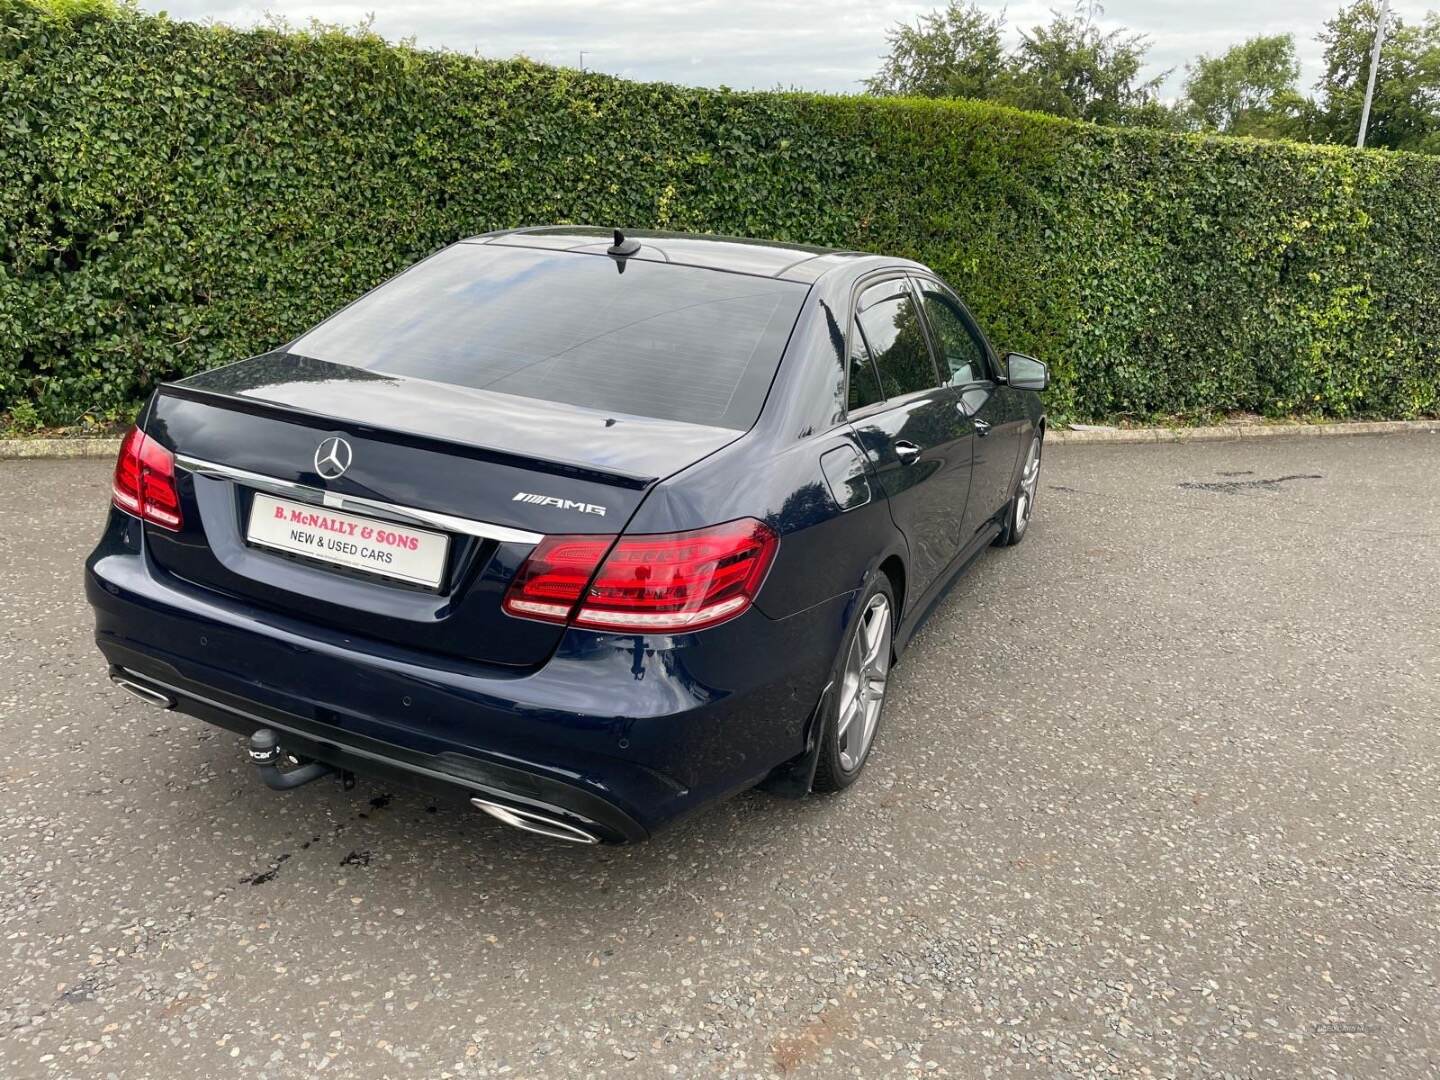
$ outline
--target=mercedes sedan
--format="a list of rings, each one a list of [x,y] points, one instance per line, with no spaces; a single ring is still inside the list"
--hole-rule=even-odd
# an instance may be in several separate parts
[[[637,841],[694,809],[759,784],[786,795],[839,791],[857,780],[877,740],[891,666],[953,577],[988,546],[1019,543],[1032,519],[1045,432],[1046,365],[1023,354],[996,354],[958,296],[929,268],[904,259],[745,240],[559,226],[482,235],[447,247],[380,286],[282,348],[158,388],[124,441],[115,470],[111,513],[85,574],[99,644],[115,683],[151,705],[180,711],[244,735],[259,778],[277,790],[360,773],[453,796],[513,827],[577,843]]]

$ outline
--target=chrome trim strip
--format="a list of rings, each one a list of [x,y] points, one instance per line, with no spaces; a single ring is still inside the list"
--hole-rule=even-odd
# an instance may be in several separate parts
[[[543,534],[433,511],[328,491],[177,453],[176,466],[195,474],[238,482],[263,491],[338,510],[362,513],[378,513],[406,523],[435,526],[444,530],[502,542],[535,545],[543,538]]]

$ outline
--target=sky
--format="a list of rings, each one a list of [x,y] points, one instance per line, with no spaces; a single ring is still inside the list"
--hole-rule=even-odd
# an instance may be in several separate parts
[[[389,39],[414,38],[417,44],[504,59],[521,53],[537,61],[573,67],[583,66],[632,79],[748,89],[790,88],[851,93],[879,66],[887,29],[940,5],[879,0],[665,0],[365,0],[266,0],[257,4],[243,0],[142,0],[142,8],[168,11],[173,18],[251,26],[272,14],[303,24],[312,18],[352,26],[373,13],[375,30]],[[1179,94],[1186,62],[1259,34],[1294,33],[1302,67],[1301,88],[1308,92],[1321,72],[1321,49],[1313,38],[1342,4],[1336,0],[1110,0],[1097,20],[1103,28],[1127,27],[1151,38],[1147,76],[1174,69],[1161,91],[1166,98]],[[1070,10],[1064,1],[1018,0],[1009,4],[981,3],[986,10],[1006,13],[1010,37],[1018,40],[1018,30],[1049,21],[1052,6]],[[1408,22],[1419,21],[1427,10],[1426,0],[1392,0],[1391,11]]]

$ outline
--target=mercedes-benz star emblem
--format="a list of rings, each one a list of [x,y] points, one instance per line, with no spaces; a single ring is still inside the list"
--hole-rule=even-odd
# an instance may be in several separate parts
[[[331,436],[322,441],[317,448],[314,459],[314,464],[317,472],[323,479],[332,480],[337,478],[345,473],[352,461],[352,448],[344,438]]]

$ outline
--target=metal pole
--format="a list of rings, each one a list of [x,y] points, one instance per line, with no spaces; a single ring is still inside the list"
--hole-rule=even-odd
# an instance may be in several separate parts
[[[1372,52],[1369,73],[1356,145],[1359,149],[1364,147],[1382,43],[1388,11],[1388,0],[1382,0]]]

